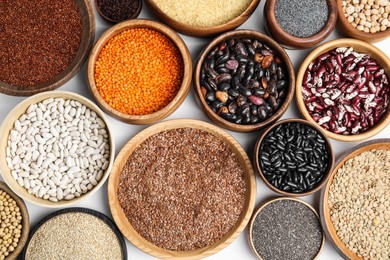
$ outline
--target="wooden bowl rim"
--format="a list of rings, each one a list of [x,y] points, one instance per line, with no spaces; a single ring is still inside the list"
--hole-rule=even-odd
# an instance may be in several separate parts
[[[111,213],[115,222],[122,233],[132,244],[144,252],[161,259],[167,259],[179,257],[181,259],[200,259],[220,251],[234,241],[243,230],[247,224],[253,211],[256,197],[256,182],[253,169],[250,161],[246,153],[237,140],[225,131],[211,124],[201,121],[193,119],[173,119],[158,123],[145,129],[132,137],[119,153],[115,161],[108,183],[108,200]],[[172,129],[178,128],[194,128],[206,131],[220,138],[235,152],[245,173],[247,191],[245,205],[240,217],[235,226],[219,241],[214,244],[200,249],[189,251],[176,251],[168,250],[158,247],[144,238],[135,231],[131,224],[125,216],[117,198],[117,190],[115,189],[119,182],[119,176],[128,158],[140,144],[150,137],[158,133]],[[127,228],[131,228],[129,232]]]
[[[109,175],[114,162],[115,152],[115,143],[112,130],[106,117],[103,112],[99,109],[97,105],[85,97],[75,93],[66,91],[50,91],[48,92],[43,92],[29,97],[21,102],[12,109],[4,120],[0,128],[0,136],[4,136],[0,139],[0,143],[6,143],[8,139],[10,130],[13,128],[15,120],[19,118],[25,112],[29,105],[37,103],[49,98],[57,98],[72,99],[77,101],[84,105],[96,113],[105,123],[108,134],[108,138],[110,145],[110,154],[108,160],[109,164],[107,168],[104,172],[101,180],[92,189],[78,197],[68,201],[64,200],[57,202],[53,202],[40,198],[28,193],[26,189],[18,184],[11,175],[5,157],[0,156],[0,166],[1,174],[5,182],[15,193],[26,201],[39,206],[49,208],[56,208],[73,205],[81,201],[95,193],[105,182]],[[25,107],[21,113],[16,114],[16,111]],[[11,120],[11,128],[7,128],[6,128]],[[5,151],[6,145],[0,149]]]
[[[87,214],[97,218],[104,223],[110,228],[117,238],[120,245],[121,251],[123,258],[121,259],[126,260],[128,255],[127,252],[127,248],[123,236],[112,220],[108,217],[102,213],[98,211],[92,209],[80,207],[74,207],[70,208],[60,209],[48,215],[47,215],[38,222],[32,229],[28,237],[28,240],[21,254],[22,259],[26,258],[27,249],[29,244],[31,240],[35,234],[40,228],[43,225],[48,221],[54,218],[64,214],[74,213],[78,213]]]
[[[309,208],[315,215],[320,224],[321,224],[320,216],[314,208],[313,206],[312,206],[308,203],[300,199],[291,197],[277,197],[268,200],[259,206],[254,212],[251,218],[248,228],[248,239],[252,250],[255,254],[260,260],[264,260],[263,259],[259,254],[255,248],[253,241],[252,231],[254,222],[259,213],[267,206],[273,203],[280,201],[288,201],[288,200],[297,202],[302,204]],[[325,233],[322,227],[321,228],[322,236],[322,240],[321,245],[317,254],[313,260],[318,259],[324,247],[325,241]]]
[[[279,38],[284,42],[288,43],[289,46],[302,45],[306,46],[303,48],[309,48],[316,45],[330,35],[334,29],[336,25],[337,17],[337,4],[335,0],[327,0],[328,10],[328,18],[325,24],[319,32],[311,36],[307,37],[298,37],[288,33],[283,29],[279,23],[276,18],[275,13],[276,0],[267,0],[266,4],[266,8],[264,8],[264,20],[267,25],[266,28],[270,26],[270,29],[266,31],[272,32],[271,34],[277,33]]]
[[[336,0],[338,7],[338,19],[343,27],[350,31],[351,36],[355,38],[361,39],[361,40],[370,38],[375,40],[376,39],[382,39],[386,38],[390,36],[390,28],[387,29],[387,30],[375,33],[367,33],[363,31],[361,31],[351,25],[345,16],[342,6],[342,0]]]
[[[292,101],[294,95],[295,77],[295,72],[291,60],[286,52],[278,43],[268,36],[262,33],[255,31],[246,29],[244,30],[238,30],[230,31],[220,35],[214,39],[204,48],[197,61],[193,76],[194,82],[193,86],[198,100],[200,101],[202,109],[205,111],[207,116],[215,123],[220,126],[229,130],[240,132],[246,132],[255,131],[268,126],[278,120],[287,110]],[[274,51],[281,58],[288,76],[288,90],[284,101],[277,111],[269,118],[257,124],[245,125],[235,124],[224,119],[215,113],[206,102],[202,95],[200,83],[200,74],[202,65],[207,55],[211,50],[214,47],[221,42],[236,37],[240,38],[245,37],[251,37],[269,45]]]
[[[385,73],[390,78],[390,59],[381,50],[367,42],[350,38],[341,38],[322,44],[311,52],[302,63],[296,78],[296,86],[295,88],[296,100],[300,113],[305,119],[314,124],[318,125],[311,116],[307,110],[304,103],[301,88],[302,90],[302,80],[308,66],[314,59],[325,52],[336,48],[345,46],[349,47],[353,46],[354,50],[362,52],[358,49],[365,48],[370,52],[362,51],[371,55],[385,71]],[[377,134],[385,128],[390,122],[390,105],[388,105],[387,110],[382,119],[373,127],[362,133],[353,135],[348,135],[336,134],[321,127],[322,131],[330,138],[341,141],[350,142],[365,140]]]
[[[133,19],[129,20],[126,20],[115,25],[104,32],[96,42],[90,54],[87,64],[87,76],[88,86],[96,102],[104,111],[118,119],[127,123],[140,124],[148,124],[165,118],[171,114],[181,105],[188,93],[192,79],[192,60],[188,48],[180,36],[170,28],[163,24],[149,19]],[[174,98],[163,108],[153,113],[145,115],[130,115],[119,111],[110,106],[100,95],[95,83],[95,76],[94,74],[96,61],[101,51],[110,39],[122,32],[134,28],[148,28],[161,33],[171,40],[180,52],[183,63],[183,78],[179,89]]]
[[[0,181],[0,190],[2,190],[6,192],[16,203],[20,210],[22,217],[22,227],[21,236],[16,248],[15,248],[13,252],[8,255],[6,259],[16,259],[16,258],[20,253],[23,249],[27,241],[30,229],[30,225],[29,214],[28,210],[22,198],[21,198],[12,191],[5,182]]]
[[[382,147],[386,147],[386,150],[390,150],[390,138],[382,138],[380,139],[376,139],[364,142],[342,153],[338,158],[335,166],[325,186],[321,191],[320,198],[320,204],[319,209],[322,226],[327,238],[329,239],[333,246],[336,250],[343,258],[355,260],[362,259],[352,252],[346,246],[337,235],[330,217],[330,211],[328,205],[328,200],[329,190],[332,183],[339,169],[350,159],[357,156],[366,151],[373,149],[378,149],[378,146]]]
[[[178,21],[174,19],[169,16],[164,12],[155,4],[154,0],[145,0],[146,5],[159,17],[159,19],[181,33],[191,36],[200,37],[205,37],[215,35],[227,31],[235,29],[246,21],[256,9],[260,2],[260,0],[252,0],[246,9],[238,16],[227,22],[223,24],[214,26],[206,27],[198,27],[186,24]]]
[[[95,24],[95,17],[92,4],[89,0],[75,0],[78,2],[82,1],[83,5],[77,4],[80,14],[80,18],[82,22],[84,18],[81,13],[81,7],[88,15],[88,20],[89,27],[87,27],[83,24],[82,28],[82,32],[81,37],[85,29],[90,31],[85,39],[87,44],[85,46],[81,45],[83,38],[80,39],[80,44],[76,54],[72,61],[64,70],[54,77],[47,82],[36,85],[22,89],[25,87],[11,85],[11,84],[0,81],[0,92],[7,95],[18,96],[29,96],[43,92],[53,90],[59,88],[75,76],[81,69],[87,58],[92,47],[94,41],[96,25]],[[77,59],[78,53],[82,53],[79,59]],[[11,93],[9,93],[9,89],[12,89]],[[71,68],[68,72],[64,72]],[[29,88],[34,88],[32,90]]]
[[[332,145],[330,141],[324,132],[316,125],[303,119],[285,119],[279,121],[268,128],[260,135],[256,142],[253,155],[254,167],[258,175],[262,180],[269,188],[275,192],[286,196],[297,197],[307,196],[316,192],[319,190],[326,184],[334,165],[334,155]],[[328,151],[330,158],[330,164],[328,165],[328,169],[324,174],[323,179],[312,189],[308,191],[301,193],[296,193],[288,192],[278,189],[271,184],[265,177],[261,169],[259,159],[260,147],[265,137],[270,131],[283,124],[287,124],[288,123],[298,123],[307,125],[311,127],[319,133],[323,137],[325,141],[325,145]]]
[[[103,13],[99,7],[98,3],[96,3],[100,0],[94,0],[94,2],[96,9],[101,17],[105,20],[110,23],[118,23],[126,20],[133,19],[138,17],[142,9],[142,0],[137,0],[137,1],[139,4],[138,8],[134,14],[130,16],[123,20],[117,21],[119,20],[114,20],[110,18]]]

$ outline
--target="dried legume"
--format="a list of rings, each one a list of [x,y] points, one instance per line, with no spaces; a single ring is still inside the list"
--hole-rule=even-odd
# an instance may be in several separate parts
[[[95,78],[96,86],[102,98],[112,107],[121,112],[132,115],[146,115],[157,111],[163,108],[170,103],[177,93],[181,85],[183,74],[183,61],[179,50],[169,38],[160,32],[151,29],[141,28],[137,28],[124,31],[112,38],[104,47],[100,53],[95,65]]]
[[[2,0],[0,6],[0,80],[13,85],[27,87],[46,83],[65,70],[71,63],[75,57],[80,44],[82,31],[82,20],[75,0],[51,1],[53,0],[34,0],[24,1]]]
[[[251,232],[252,234],[252,241],[256,251],[262,259],[273,260],[310,260],[314,259],[321,249],[323,239],[323,235],[321,225],[317,215],[307,206],[300,202],[292,200],[280,200],[272,202],[264,207],[255,218]]]
[[[38,103],[30,105],[25,113],[16,120],[8,138],[8,144],[6,150],[6,161],[13,177],[18,184],[37,197],[56,202],[63,200],[71,200],[91,190],[102,179],[104,172],[108,167],[109,161],[110,148],[106,126],[104,122],[96,113],[79,102],[74,100],[59,98],[50,98]]]
[[[371,128],[381,120],[387,110],[389,102],[390,88],[388,77],[385,73],[384,69],[368,54],[355,52],[352,47],[341,47],[325,53],[316,58],[308,67],[304,75],[302,85],[302,93],[306,108],[313,119],[325,129],[338,134],[349,135],[358,134],[366,131]]]
[[[179,1],[173,0],[154,0],[155,4],[166,14],[173,19],[185,24],[197,27],[210,27],[224,24],[237,17],[246,10],[252,1],[250,0],[237,0],[233,1],[217,0],[183,0]]]
[[[216,46],[208,53],[206,58],[202,65],[200,83],[203,96],[210,108],[224,119],[237,124],[255,124],[266,120],[277,111],[283,102],[287,93],[288,85],[288,75],[286,75],[285,69],[278,55],[269,46],[254,39],[242,38],[233,38]]]
[[[4,191],[0,189],[0,260],[3,260],[16,249],[18,243],[21,236],[22,226],[22,216],[20,210],[15,200],[11,198],[9,194]]]
[[[277,0],[275,4],[275,14],[276,20],[280,25],[283,30],[292,35],[298,37],[309,37],[314,35],[321,31],[325,25],[328,19],[329,10],[328,9],[328,5],[326,0]]]
[[[276,188],[283,191],[297,193],[307,192],[316,187],[321,181],[328,170],[330,165],[330,156],[326,146],[326,140],[321,134],[309,125],[293,122],[281,124],[270,131],[264,138],[260,146],[259,157],[260,166],[263,174],[270,184]]]
[[[119,203],[132,226],[144,238],[159,247],[176,251],[187,251],[199,249],[216,243],[234,227],[239,219],[244,207],[246,188],[245,174],[235,154],[224,141],[210,133],[202,130],[190,128],[180,128],[161,132],[150,137],[138,146],[129,157],[119,177],[118,194]]]
[[[140,7],[140,5],[143,3],[139,0],[97,0],[97,5],[100,11],[101,11],[103,15],[112,20],[118,22],[129,18],[133,16],[137,12]]]
[[[390,150],[371,150],[362,153],[346,161],[342,167],[337,172],[330,186],[328,203],[332,222],[338,236],[345,245],[353,252],[364,259],[381,259],[385,260],[390,258],[390,172]]]

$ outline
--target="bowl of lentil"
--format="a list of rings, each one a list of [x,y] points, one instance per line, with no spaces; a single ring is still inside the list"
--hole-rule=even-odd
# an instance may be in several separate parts
[[[388,239],[388,234],[390,218],[390,189],[389,172],[390,150],[390,139],[375,139],[361,144],[347,151],[340,156],[336,165],[325,187],[321,192],[320,205],[320,213],[323,226],[327,236],[342,257],[350,259],[387,259],[390,255],[390,242]]]
[[[19,103],[7,116],[0,129],[1,136],[0,143],[1,147],[0,154],[0,168],[3,179],[17,195],[29,202],[42,207],[54,208],[67,206],[78,202],[91,195],[101,187],[109,175],[115,155],[115,145],[111,130],[105,115],[93,102],[82,96],[71,92],[55,91],[37,94]]]
[[[313,1],[309,0],[299,1],[301,0],[267,0],[264,9],[264,15],[263,13],[265,27],[268,34],[279,43],[287,48],[296,49],[306,49],[314,46],[325,40],[332,32],[335,27],[337,19],[337,7],[336,0],[325,0],[327,1],[317,0]]]
[[[366,42],[354,39],[338,39],[324,44],[312,51],[303,62],[297,76],[296,85],[296,100],[300,111],[306,120],[320,126],[328,137],[342,141],[360,141],[371,137],[383,130],[390,122],[390,87],[389,83],[390,67],[390,60],[381,50]]]
[[[243,230],[248,222],[254,208],[256,189],[255,179],[250,161],[243,149],[234,138],[216,126],[200,121],[188,119],[180,119],[162,122],[145,129],[130,140],[117,156],[109,181],[108,190],[108,199],[112,215],[117,225],[126,238],[138,248],[151,255],[161,259],[171,258],[192,259],[199,259],[218,252],[234,241]],[[144,197],[145,192],[150,195]]]
[[[132,1],[124,0],[95,0],[95,5],[97,10],[101,16],[107,21],[111,23],[116,23],[120,22],[124,20],[137,18],[140,13],[142,9],[142,0],[130,0]]]
[[[269,200],[262,204],[253,214],[249,225],[248,232],[249,242],[252,250],[259,259],[267,259],[271,260],[284,259],[300,260],[301,259],[318,259],[323,249],[325,242],[325,237],[318,214],[312,206],[305,202],[296,198],[280,197]]]
[[[134,124],[149,124],[163,119],[175,111],[185,99],[190,87],[192,75],[192,62],[190,54],[184,42],[176,32],[162,24],[151,20],[134,19],[119,23],[108,30],[102,35],[93,48],[88,62],[87,73],[88,85],[97,103],[104,111],[122,121]]]
[[[279,119],[287,109],[294,95],[295,73],[288,55],[281,46],[269,37],[261,33],[250,30],[236,30],[222,34],[210,42],[200,55],[194,71],[194,88],[196,96],[202,108],[208,117],[216,124],[229,130],[241,132],[248,132],[255,131],[270,125]]]
[[[385,0],[364,0],[360,1],[342,0],[337,0],[338,10],[338,19],[340,27],[346,36],[366,41],[372,43],[378,42],[387,38],[390,36],[390,29],[389,31],[390,23],[390,2]]]
[[[0,12],[4,14],[0,18],[0,24],[8,29],[3,31],[0,38],[0,52],[2,57],[0,61],[0,92],[8,95],[21,96],[28,96],[38,93],[55,89],[61,86],[77,74],[86,60],[93,44],[95,33],[95,19],[92,5],[89,0],[41,1],[34,0],[25,2],[18,2],[6,0],[1,3]]]
[[[27,240],[30,228],[29,215],[24,201],[19,197],[4,183],[0,181],[0,254],[0,259],[16,259],[16,258],[22,250]]]
[[[255,146],[253,159],[256,171],[260,177],[270,189],[278,193],[288,196],[305,196],[316,192],[324,185],[329,177],[333,167],[334,157],[332,147],[330,142],[322,130],[317,126],[305,120],[299,119],[286,119],[278,122],[265,130],[258,139]]]
[[[180,1],[180,2],[173,0],[145,0],[146,4],[160,20],[181,33],[197,37],[205,37],[215,35],[227,31],[235,29],[246,21],[256,9],[260,1],[261,0],[243,0],[235,1],[213,0],[197,0],[193,1],[189,0]]]

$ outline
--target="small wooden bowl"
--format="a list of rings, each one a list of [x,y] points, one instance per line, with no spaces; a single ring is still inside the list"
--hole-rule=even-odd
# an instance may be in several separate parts
[[[114,233],[119,242],[122,254],[122,260],[127,260],[128,258],[127,249],[124,238],[115,224],[110,218],[103,214],[97,211],[88,208],[76,207],[71,208],[67,208],[53,212],[42,219],[32,228],[30,235],[27,234],[28,240],[21,254],[22,259],[26,259],[26,255],[28,246],[31,240],[40,227],[53,218],[64,214],[73,213],[77,213],[88,214],[93,216],[104,222]]]
[[[338,47],[353,47],[356,51],[370,54],[386,72],[384,73],[390,77],[390,60],[385,53],[376,47],[366,42],[358,40],[346,38],[339,39],[328,42],[318,47],[311,52],[304,61],[301,66],[296,79],[296,101],[301,114],[305,119],[314,124],[318,125],[311,116],[305,106],[302,94],[302,82],[304,74],[309,64],[319,56],[327,51],[332,50]],[[348,135],[336,134],[321,127],[322,131],[330,138],[341,141],[350,142],[365,140],[377,134],[385,128],[390,122],[390,105],[389,105],[385,114],[380,122],[373,127],[362,133],[353,135]]]
[[[351,25],[345,16],[342,6],[342,0],[335,0],[337,1],[338,11],[338,19],[340,28],[345,35],[349,37],[359,39],[368,42],[373,43],[381,41],[389,37],[390,35],[390,29],[387,29],[386,31],[374,33],[367,33],[359,30]]]
[[[8,95],[19,96],[30,96],[41,92],[53,90],[63,85],[79,72],[84,63],[87,59],[89,53],[93,45],[95,34],[95,18],[92,5],[89,0],[75,0],[76,3],[80,12],[81,19],[82,23],[82,28],[81,41],[78,50],[74,59],[71,63],[66,69],[46,83],[28,87],[16,86],[0,81],[0,92]]]
[[[150,124],[165,118],[171,114],[180,106],[187,96],[191,84],[192,76],[192,61],[189,50],[179,35],[174,31],[168,27],[160,23],[151,20],[137,19],[122,22],[112,27],[102,34],[102,35],[96,43],[90,55],[87,66],[87,75],[88,85],[93,96],[100,108],[110,115],[124,122],[134,124]],[[148,28],[160,32],[169,38],[177,47],[181,54],[184,68],[182,83],[178,92],[172,101],[167,106],[156,112],[146,115],[130,115],[119,111],[111,107],[101,96],[96,86],[95,79],[95,64],[98,58],[100,52],[110,39],[122,32],[133,28]]]
[[[22,218],[22,227],[21,236],[17,245],[13,252],[9,254],[6,258],[7,259],[15,259],[19,255],[23,248],[27,240],[29,233],[30,229],[30,225],[29,214],[26,206],[23,200],[14,193],[5,183],[0,181],[0,190],[2,190],[6,192],[16,203],[20,210]]]
[[[199,259],[213,254],[221,250],[226,247],[235,240],[245,227],[250,219],[254,206],[256,194],[256,184],[252,166],[248,157],[243,149],[240,145],[231,135],[215,126],[201,121],[189,119],[179,119],[175,120],[170,120],[156,124],[142,131],[132,138],[124,147],[118,155],[113,166],[108,185],[108,199],[111,212],[115,222],[123,234],[130,242],[143,251],[151,255],[160,259],[169,259],[173,258],[188,259]],[[212,245],[196,250],[184,252],[168,250],[158,247],[144,238],[136,231],[128,220],[120,205],[117,196],[120,175],[123,168],[126,164],[128,158],[141,143],[151,136],[164,131],[177,128],[194,128],[206,131],[222,139],[234,151],[237,156],[239,161],[245,172],[247,193],[244,208],[239,219],[233,229],[218,242]]]
[[[179,32],[190,36],[199,37],[206,37],[211,36],[227,31],[232,30],[238,27],[246,21],[256,9],[260,1],[261,0],[253,0],[247,8],[243,13],[237,17],[224,24],[210,27],[197,27],[186,24],[173,19],[165,13],[156,5],[155,1],[151,0],[145,0],[146,5],[151,9],[158,19],[165,23]]]
[[[316,125],[305,120],[301,119],[285,119],[278,122],[265,130],[258,139],[255,146],[253,156],[253,160],[255,167],[255,169],[260,177],[267,186],[272,190],[277,193],[287,196],[295,197],[306,196],[314,193],[322,188],[322,187],[327,181],[333,168],[334,160],[334,155],[331,143],[325,134],[322,129],[321,129]],[[325,172],[322,180],[312,189],[308,191],[301,193],[296,193],[288,192],[278,189],[271,184],[266,178],[262,172],[259,160],[260,151],[261,145],[264,139],[269,132],[280,125],[290,123],[292,122],[299,123],[308,125],[314,129],[324,138],[328,154],[329,154],[330,160],[327,171]]]
[[[138,17],[142,9],[142,0],[137,0],[137,1],[139,4],[139,6],[137,10],[134,14],[123,20],[117,21],[119,20],[114,20],[110,18],[103,13],[99,7],[98,2],[100,0],[94,0],[95,5],[96,9],[102,18],[106,20],[107,22],[112,23],[117,23],[126,20],[130,19],[134,19]]]
[[[319,216],[316,210],[309,204],[302,200],[295,198],[281,197],[280,197],[269,200],[265,203],[255,210],[251,218],[248,229],[248,238],[251,248],[253,252],[259,259],[263,260],[263,258],[257,252],[253,243],[253,238],[252,234],[253,226],[255,220],[259,213],[268,205],[278,201],[287,200],[295,201],[303,204],[309,208],[317,217],[320,221]],[[320,249],[319,249],[318,253],[313,260],[318,259],[323,249],[325,242],[325,236],[323,232],[323,237]]]
[[[290,59],[288,55],[282,47],[272,39],[266,35],[252,30],[237,30],[233,31],[227,32],[217,37],[207,45],[201,54],[197,62],[194,72],[194,88],[196,97],[207,116],[217,125],[232,131],[243,132],[252,132],[266,127],[277,121],[286,111],[293,98],[295,82],[295,73]],[[256,124],[246,125],[236,124],[222,118],[211,109],[203,97],[200,82],[200,77],[202,65],[208,54],[212,49],[220,43],[232,38],[251,38],[256,39],[260,42],[265,43],[277,53],[281,59],[283,64],[285,64],[286,73],[289,79],[288,88],[288,92],[283,103],[277,111],[270,117],[266,120]]]
[[[294,49],[306,49],[315,46],[327,38],[331,34],[335,27],[337,19],[337,5],[335,0],[327,0],[328,8],[329,12],[327,21],[323,28],[316,34],[309,37],[297,37],[292,35],[288,33],[281,27],[276,18],[275,13],[275,8],[277,0],[267,0],[264,9],[264,14],[263,12],[265,26],[267,33],[276,41],[283,46],[287,48]]]
[[[0,169],[3,179],[16,194],[25,200],[31,203],[42,207],[53,208],[65,207],[77,203],[93,194],[103,185],[109,174],[114,161],[115,151],[115,144],[112,132],[107,119],[103,112],[90,100],[78,94],[62,91],[52,91],[48,92],[40,93],[26,99],[17,105],[8,115],[3,122],[0,129]],[[60,98],[76,100],[97,113],[98,116],[105,122],[109,138],[110,148],[109,165],[98,184],[89,191],[81,196],[68,201],[64,200],[57,202],[53,202],[40,198],[28,193],[26,189],[18,184],[18,183],[12,176],[6,161],[6,149],[8,142],[9,133],[14,126],[14,122],[23,114],[25,113],[28,107],[32,104],[38,103],[49,98]]]
[[[348,249],[338,236],[332,222],[330,214],[330,210],[328,205],[329,199],[329,193],[330,187],[333,181],[335,176],[340,168],[345,164],[345,162],[354,157],[359,155],[364,152],[374,149],[390,150],[390,139],[386,138],[387,139],[378,139],[362,143],[355,147],[341,154],[333,171],[330,175],[330,177],[324,189],[322,189],[320,199],[320,213],[322,225],[324,229],[326,236],[340,255],[345,259],[359,260],[364,259],[357,256],[357,254]]]

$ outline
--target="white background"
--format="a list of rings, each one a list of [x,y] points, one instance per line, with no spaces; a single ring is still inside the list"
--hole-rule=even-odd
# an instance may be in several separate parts
[[[247,240],[247,230],[245,229],[236,241],[218,253],[208,258],[211,259],[256,259],[255,255],[252,253]],[[107,116],[114,133],[114,137],[117,154],[124,145],[137,133],[147,127],[147,125],[138,126],[123,123],[111,117]],[[210,122],[196,102],[194,95],[194,91],[191,89],[183,104],[170,116],[166,119],[185,118],[191,118]],[[75,205],[77,207],[87,207],[101,212],[111,217],[107,200],[107,184],[105,183],[95,194],[87,199]],[[75,77],[60,88],[60,90],[71,91],[81,94],[90,99],[93,100],[92,96],[87,87],[86,74],[85,65]],[[212,38],[197,38],[181,35],[190,50],[194,65],[202,49],[210,42]],[[265,1],[261,1],[257,9],[253,14],[239,29],[252,29],[258,31],[264,32],[262,16]],[[261,132],[247,133],[241,133],[229,132],[240,142],[251,158],[253,148],[257,138]],[[2,122],[13,107],[24,99],[23,97],[13,97],[0,94],[0,122]],[[29,211],[32,227],[45,216],[55,211],[54,209],[48,209],[36,206],[26,202]],[[256,175],[257,183],[257,188],[256,207],[266,200],[278,195],[265,186],[260,179]],[[293,63],[296,73],[302,62],[312,49],[287,51]],[[126,241],[129,259],[154,259]],[[336,260],[341,258],[327,240],[325,246],[319,259],[329,259]],[[344,151],[357,145],[357,142],[352,143],[348,143],[331,140],[334,150],[336,158]],[[95,8],[96,30],[96,40],[107,29],[111,26],[101,18]],[[294,100],[289,108],[282,118],[301,118]],[[301,198],[308,202],[318,210],[319,192],[315,194]],[[376,45],[389,56],[390,54],[390,39],[388,39],[374,45]],[[157,20],[144,4],[140,17]],[[390,126],[388,126],[383,131],[371,139],[390,137]],[[336,29],[326,41],[341,37]]]

